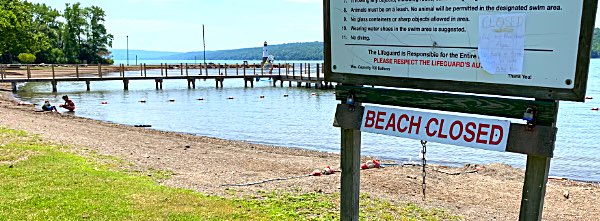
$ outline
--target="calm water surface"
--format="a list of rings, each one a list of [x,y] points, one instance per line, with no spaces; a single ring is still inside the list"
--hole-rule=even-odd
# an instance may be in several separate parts
[[[338,103],[332,90],[307,89],[294,87],[274,88],[270,86],[271,82],[267,78],[255,83],[255,88],[244,88],[243,80],[225,80],[223,89],[216,89],[214,80],[198,81],[196,90],[188,90],[186,80],[165,80],[162,91],[155,91],[154,81],[132,81],[129,86],[129,91],[122,91],[123,86],[121,81],[103,82],[92,82],[92,92],[85,92],[86,85],[82,82],[60,82],[58,86],[59,94],[47,93],[52,90],[50,84],[29,84],[17,95],[20,99],[41,105],[46,98],[56,104],[60,103],[60,97],[67,93],[77,105],[76,115],[99,120],[131,125],[142,124],[152,125],[152,129],[180,132],[229,139],[331,152],[339,152],[340,140],[340,129],[332,127],[335,107]],[[592,60],[587,95],[597,98],[583,103],[561,102],[558,124],[559,129],[555,153],[551,166],[550,175],[589,181],[600,181],[600,132],[600,112],[590,111],[591,107],[600,107],[600,60]],[[526,157],[520,154],[504,153],[432,143],[428,147],[428,160],[433,163],[458,166],[468,163],[484,164],[498,162],[509,164],[516,167],[524,168]],[[420,146],[419,141],[372,134],[362,133],[363,154],[399,161],[417,160]],[[131,72],[127,75],[136,75],[140,72]],[[102,105],[101,101],[108,101],[107,105]],[[197,101],[201,96],[205,101]],[[137,102],[145,99],[146,103]],[[179,73],[177,69],[171,73]]]

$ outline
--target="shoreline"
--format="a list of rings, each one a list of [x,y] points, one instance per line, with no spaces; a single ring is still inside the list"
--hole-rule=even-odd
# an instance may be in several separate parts
[[[0,112],[3,116],[0,120],[0,125],[23,130],[58,144],[72,146],[75,152],[82,154],[94,153],[113,156],[133,164],[134,169],[142,171],[155,170],[169,171],[171,178],[159,182],[164,185],[194,190],[205,194],[222,196],[234,189],[238,195],[252,194],[258,191],[278,191],[295,190],[333,194],[339,192],[339,173],[327,176],[296,179],[268,183],[246,187],[224,187],[223,184],[239,184],[280,177],[286,177],[307,174],[316,169],[321,169],[328,165],[339,169],[339,154],[302,149],[258,144],[141,128],[94,120],[75,116],[33,112],[32,106],[19,106],[10,92],[0,92]],[[428,169],[428,199],[421,202],[420,183],[420,167],[390,167],[383,169],[361,171],[361,192],[393,201],[413,203],[426,208],[442,208],[454,214],[462,215],[468,220],[515,220],[518,216],[524,171],[501,164],[488,164],[483,170],[472,173],[463,173],[473,168],[450,167],[430,165]],[[550,179],[548,187],[543,218],[550,220],[592,220],[600,214],[600,185],[570,180]],[[437,171],[464,172],[458,175],[450,175]],[[571,196],[568,200],[562,195],[567,191]],[[372,158],[364,157],[363,162]]]

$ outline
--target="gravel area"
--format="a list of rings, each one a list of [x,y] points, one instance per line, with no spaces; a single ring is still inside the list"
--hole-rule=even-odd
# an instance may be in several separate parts
[[[258,191],[287,191],[335,193],[339,191],[339,173],[326,176],[300,178],[241,187],[228,187],[222,185],[252,182],[273,178],[304,175],[329,165],[335,169],[339,169],[339,155],[293,148],[279,147],[160,131],[144,128],[138,128],[76,117],[72,115],[35,112],[32,107],[13,101],[10,93],[0,91],[0,126],[28,131],[52,142],[72,146],[83,154],[90,151],[123,159],[144,170],[163,170],[173,174],[170,179],[160,181],[163,185],[190,189],[211,195],[231,196],[232,191],[240,195],[252,194]],[[453,214],[462,215],[468,220],[517,220],[524,174],[522,170],[501,164],[480,165],[461,168],[451,168],[433,165],[428,168],[427,199],[423,202],[421,192],[421,168],[409,166],[366,170],[361,172],[361,191],[372,196],[402,203],[413,203],[423,207],[441,208]],[[548,183],[544,212],[544,220],[597,220],[600,216],[600,185],[566,180],[553,179]],[[472,171],[477,168],[478,172],[450,175],[443,172],[457,172]]]

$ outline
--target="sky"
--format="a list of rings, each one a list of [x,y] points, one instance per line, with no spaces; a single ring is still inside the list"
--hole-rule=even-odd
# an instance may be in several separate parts
[[[82,6],[98,6],[104,9],[106,13],[106,26],[109,32],[114,35],[113,49],[127,49],[127,36],[129,36],[129,49],[182,52],[197,51],[203,51],[202,34],[202,25],[205,25],[206,50],[218,50],[257,47],[261,47],[265,40],[271,45],[285,43],[323,41],[323,25],[322,0],[81,0],[77,1],[61,0],[28,0],[29,2],[44,3],[63,12],[66,3],[71,3],[81,2]]]
[[[114,35],[113,49],[126,49],[129,36],[129,49],[184,52],[203,50],[202,35],[202,25],[205,25],[206,50],[217,50],[256,47],[262,47],[264,41],[274,44],[301,42],[323,41],[322,6],[322,0],[168,0],[81,0],[77,1],[61,0],[27,0],[30,2],[46,4],[62,12],[65,7],[65,3],[74,3],[79,2],[85,7],[94,5],[103,8],[106,13],[106,25],[108,32]]]

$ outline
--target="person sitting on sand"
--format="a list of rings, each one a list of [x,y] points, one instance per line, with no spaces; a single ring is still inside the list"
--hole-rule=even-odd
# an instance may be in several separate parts
[[[53,111],[58,112],[58,111],[54,105],[53,107],[47,99],[42,106],[43,107],[41,107],[43,111],[51,111],[51,112]]]
[[[64,108],[72,112],[73,111],[75,110],[75,105],[73,101],[69,99],[67,95],[65,95],[61,98],[65,101],[65,104],[60,105],[60,107]]]

